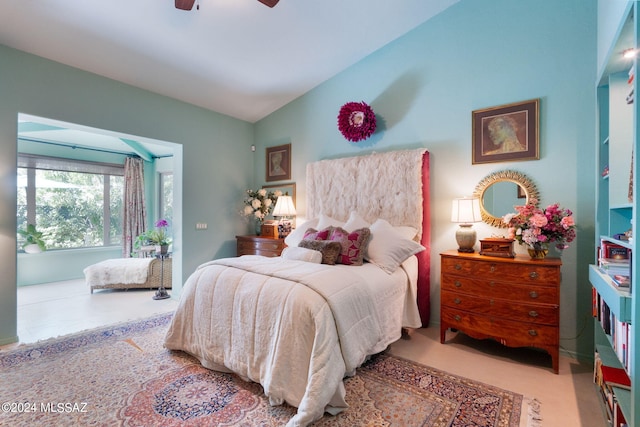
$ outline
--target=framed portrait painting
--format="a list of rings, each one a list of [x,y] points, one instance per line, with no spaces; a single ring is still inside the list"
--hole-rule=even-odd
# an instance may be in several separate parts
[[[268,182],[286,180],[291,179],[291,144],[282,145],[266,148],[266,181]]]
[[[478,110],[472,111],[472,164],[508,161],[539,160],[539,98],[526,101]]]

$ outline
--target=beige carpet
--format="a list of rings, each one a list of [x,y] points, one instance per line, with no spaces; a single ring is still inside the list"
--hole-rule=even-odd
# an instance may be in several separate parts
[[[181,352],[170,352],[161,346],[170,318],[169,314],[107,328],[98,329],[0,352],[0,425],[21,426],[112,426],[282,426],[294,415],[296,409],[286,405],[274,407],[269,405],[260,385],[243,381],[233,375],[219,373],[202,368],[195,359]],[[326,416],[313,425],[326,426],[492,426],[515,427],[519,425],[522,396],[511,392],[456,376],[408,361],[382,354],[375,357],[361,368],[354,377],[346,379],[347,398],[350,408],[337,416]]]

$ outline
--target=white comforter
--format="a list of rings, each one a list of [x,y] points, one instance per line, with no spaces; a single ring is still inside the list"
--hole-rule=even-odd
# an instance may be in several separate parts
[[[367,262],[361,267],[333,266],[258,256],[245,256],[212,261],[199,267],[186,282],[180,303],[166,336],[165,345],[168,349],[182,350],[196,356],[205,367],[221,371],[232,371],[244,378],[261,383],[272,405],[288,403],[298,408],[297,415],[289,421],[288,426],[307,425],[322,416],[325,411],[336,414],[347,407],[343,378],[354,373],[367,356],[381,351],[400,337],[402,326],[416,327],[421,324],[414,304],[407,304],[408,279],[403,267],[390,276]],[[403,313],[409,313],[410,323],[403,325]]]

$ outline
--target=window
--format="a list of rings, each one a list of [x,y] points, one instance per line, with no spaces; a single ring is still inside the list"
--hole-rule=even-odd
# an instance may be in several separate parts
[[[158,206],[159,218],[163,218],[168,220],[170,224],[172,223],[173,213],[173,208],[172,204],[173,200],[173,174],[170,172],[163,172],[159,174],[159,189]]]
[[[122,213],[124,174],[123,165],[116,165],[28,155],[18,155],[18,191],[17,216],[18,228],[22,228],[31,222],[42,232],[48,249],[60,249],[120,245],[122,241]]]

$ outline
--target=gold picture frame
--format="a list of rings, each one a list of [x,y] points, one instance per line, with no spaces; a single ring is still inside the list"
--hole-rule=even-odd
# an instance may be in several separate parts
[[[287,194],[291,196],[295,206],[296,204],[296,183],[294,182],[292,183],[288,183],[269,185],[263,185],[262,188],[271,191],[276,192],[274,191],[280,190],[283,195]]]
[[[539,160],[539,98],[525,101],[472,111],[472,164],[510,161]]]

